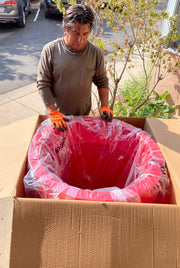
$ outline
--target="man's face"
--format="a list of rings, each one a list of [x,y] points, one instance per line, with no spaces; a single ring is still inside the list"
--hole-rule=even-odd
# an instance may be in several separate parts
[[[86,46],[90,31],[90,27],[89,24],[84,24],[82,25],[76,22],[69,30],[64,29],[65,39],[65,43],[66,45],[71,51],[76,52],[82,51],[85,47]]]

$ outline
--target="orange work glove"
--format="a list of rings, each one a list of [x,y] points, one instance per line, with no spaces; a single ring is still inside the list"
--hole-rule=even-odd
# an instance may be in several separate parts
[[[109,107],[105,106],[101,107],[100,110],[101,118],[108,121],[109,122],[113,121],[112,120],[113,115],[114,116],[113,112]]]
[[[50,119],[52,124],[53,128],[57,128],[59,131],[63,131],[64,133],[64,130],[67,130],[67,126],[65,121],[71,121],[67,118],[66,118],[63,114],[58,111],[52,111],[54,112],[49,112]]]

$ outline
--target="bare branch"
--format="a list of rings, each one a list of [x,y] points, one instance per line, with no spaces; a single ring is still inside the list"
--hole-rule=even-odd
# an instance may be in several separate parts
[[[131,43],[129,46],[129,50],[127,56],[125,60],[125,64],[124,64],[123,68],[119,77],[115,79],[114,84],[113,98],[111,103],[110,108],[113,109],[115,103],[118,87],[119,83],[121,80],[124,73],[126,69],[127,65],[131,52],[133,46]]]

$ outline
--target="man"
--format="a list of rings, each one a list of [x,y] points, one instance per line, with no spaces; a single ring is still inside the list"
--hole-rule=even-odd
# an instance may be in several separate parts
[[[91,108],[91,91],[92,81],[97,86],[101,104],[100,112],[102,118],[108,121],[112,121],[113,111],[108,108],[108,95],[109,97],[108,80],[105,69],[103,54],[99,48],[88,41],[89,34],[94,26],[94,13],[88,6],[75,4],[66,11],[63,23],[64,37],[51,42],[44,46],[39,64],[37,84],[38,89],[49,114],[53,127],[61,131],[67,130],[67,126],[65,121],[69,121],[64,115],[88,115]]]

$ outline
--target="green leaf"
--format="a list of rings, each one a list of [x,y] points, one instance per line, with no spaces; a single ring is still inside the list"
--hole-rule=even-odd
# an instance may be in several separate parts
[[[170,92],[166,91],[161,95],[160,96],[161,98],[165,100],[169,94],[169,93]]]

